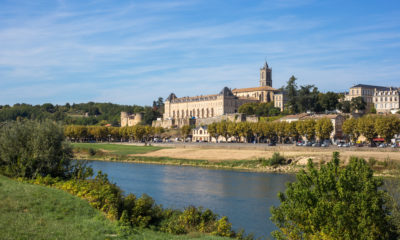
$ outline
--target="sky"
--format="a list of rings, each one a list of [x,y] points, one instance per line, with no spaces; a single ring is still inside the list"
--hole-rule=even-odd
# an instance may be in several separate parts
[[[55,104],[76,103],[92,101],[134,105],[149,105],[159,97],[166,98],[172,91],[179,97],[218,93],[223,87],[236,88],[255,87],[259,85],[259,69],[266,60],[272,69],[273,87],[278,88],[284,85],[292,75],[296,76],[298,85],[314,84],[322,91],[345,91],[355,84],[365,84],[400,87],[400,1],[344,0],[234,0],[226,1],[204,0],[137,1],[119,0],[110,1],[102,0],[69,1],[61,0],[42,1],[0,0],[0,105],[17,103],[40,104],[49,102]]]

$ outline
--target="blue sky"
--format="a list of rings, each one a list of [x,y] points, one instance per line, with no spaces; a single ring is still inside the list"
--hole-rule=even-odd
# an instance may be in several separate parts
[[[297,76],[299,85],[314,84],[322,91],[346,91],[351,85],[360,83],[390,86],[400,86],[400,0],[373,1],[369,0],[359,1],[276,0],[226,1],[191,0],[151,1],[80,1],[0,0],[0,104],[28,103],[37,104],[48,102],[57,104],[85,102],[89,101],[147,105],[160,96],[165,98],[173,91],[178,97],[217,93],[225,86],[237,88],[258,86],[259,70],[266,58],[273,71],[273,86],[279,88],[293,75]]]

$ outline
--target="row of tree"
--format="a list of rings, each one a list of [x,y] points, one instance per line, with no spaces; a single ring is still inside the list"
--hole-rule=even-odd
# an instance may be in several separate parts
[[[238,141],[242,138],[247,142],[254,140],[257,142],[278,142],[297,141],[302,137],[303,137],[310,141],[316,138],[320,140],[329,139],[333,129],[333,123],[327,118],[322,118],[317,120],[311,119],[303,121],[285,122],[287,121],[277,122],[259,122],[255,123],[249,122],[234,122],[224,121],[208,125],[208,131],[211,136],[215,138],[221,136],[227,139],[233,137]]]
[[[98,141],[129,141],[133,140],[141,142],[143,141],[148,142],[153,138],[161,135],[165,130],[161,127],[154,127],[147,125],[137,125],[129,127],[117,127],[95,126],[73,125],[66,125],[64,128],[64,133],[67,138],[71,141],[79,142]]]
[[[364,136],[370,143],[373,143],[373,139],[379,136],[380,137],[385,139],[385,141],[389,143],[395,134],[400,134],[400,120],[398,117],[394,116],[365,115],[365,116],[357,119],[353,118],[347,119],[343,124],[343,131],[352,142],[356,142],[360,136]]]

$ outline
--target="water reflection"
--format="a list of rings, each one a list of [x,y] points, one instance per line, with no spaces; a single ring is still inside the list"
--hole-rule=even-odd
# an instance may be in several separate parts
[[[185,207],[190,205],[201,206],[209,208],[219,214],[228,216],[233,225],[234,229],[244,228],[248,232],[253,232],[258,236],[267,235],[276,228],[269,219],[270,215],[269,210],[270,206],[280,204],[276,194],[280,191],[284,191],[286,182],[294,180],[294,176],[285,174],[240,172],[233,171],[204,169],[200,168],[173,166],[127,163],[93,161],[91,164],[95,171],[101,170],[109,175],[110,179],[116,183],[127,193],[133,193],[139,196],[144,193],[148,194],[155,199],[157,203],[167,207],[183,209]]]

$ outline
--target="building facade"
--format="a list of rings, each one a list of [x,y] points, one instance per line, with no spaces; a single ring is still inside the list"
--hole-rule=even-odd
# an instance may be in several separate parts
[[[373,101],[377,113],[385,113],[396,112],[399,110],[400,106],[400,91],[397,87],[397,89],[393,88],[389,88],[388,90],[377,90],[374,92]]]
[[[181,119],[196,118],[194,119],[210,118],[227,114],[237,113],[238,109],[242,104],[250,102],[257,102],[257,100],[252,98],[243,98],[235,96],[229,88],[224,87],[219,94],[199,96],[193,97],[187,97],[177,98],[175,94],[171,93],[165,101],[164,106],[164,112],[163,119]]]
[[[211,142],[211,137],[208,132],[207,127],[208,126],[201,126],[194,128],[192,131],[192,141],[195,142]]]
[[[286,105],[287,101],[287,94],[285,92],[279,91],[280,92],[275,92],[274,95],[274,106],[278,108],[282,111],[284,110],[284,106]]]
[[[133,126],[139,124],[143,119],[143,115],[142,113],[130,114],[126,113],[128,112],[121,112],[121,127],[129,126]]]
[[[367,112],[373,105],[374,107],[373,98],[376,90],[377,91],[385,91],[389,90],[389,88],[380,86],[367,85],[363,84],[359,84],[350,88],[349,93],[345,95],[345,100],[350,102],[353,98],[358,97],[362,97],[365,102],[367,105],[366,110],[367,108]]]
[[[194,120],[214,118],[225,115],[234,114],[238,112],[238,108],[245,103],[258,102],[274,102],[274,94],[279,90],[272,88],[272,67],[271,69],[266,62],[260,70],[260,86],[258,87],[235,89],[231,90],[225,86],[219,94],[195,96],[196,97],[183,97],[179,98],[172,92],[165,101],[163,119],[158,120],[153,123],[154,126],[170,126],[174,125],[179,127],[188,123],[187,119],[196,119]],[[275,104],[276,107],[283,109],[285,99],[282,92],[280,96],[279,105]]]

